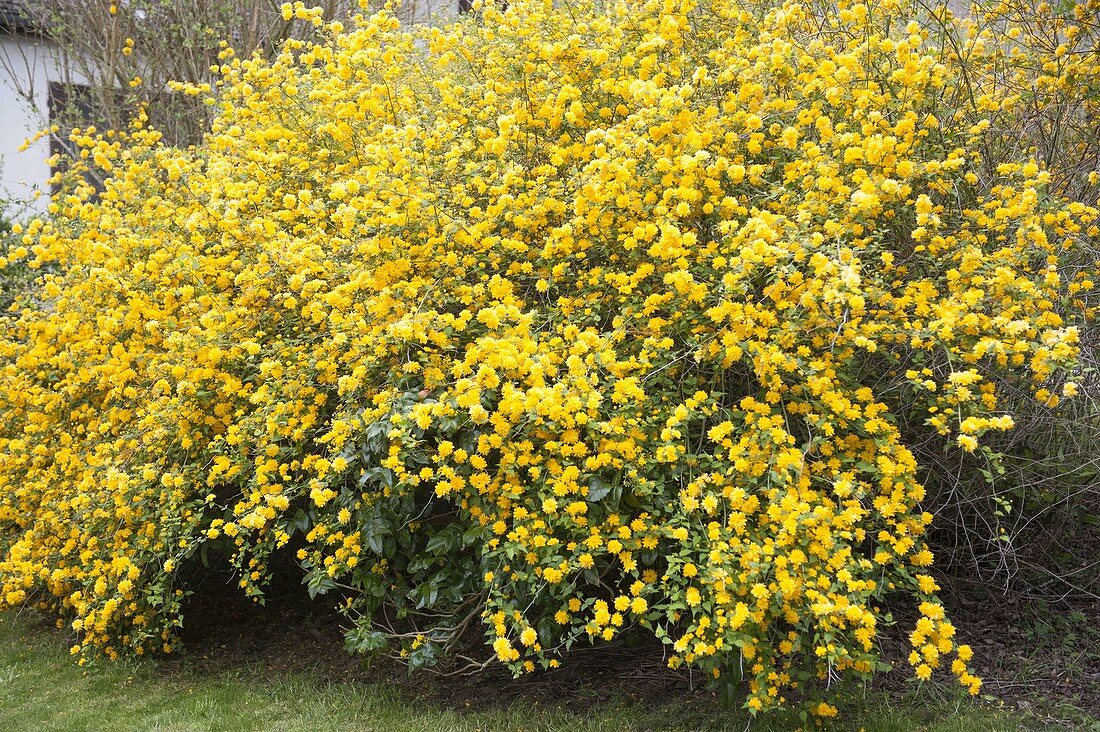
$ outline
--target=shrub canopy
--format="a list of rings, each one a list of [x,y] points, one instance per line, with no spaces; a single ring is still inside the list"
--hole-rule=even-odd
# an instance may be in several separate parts
[[[212,547],[229,551],[246,594],[261,596],[274,552],[297,552],[311,593],[335,593],[355,623],[347,638],[353,651],[393,650],[424,666],[444,659],[464,632],[482,622],[495,656],[517,672],[555,665],[577,641],[607,641],[638,627],[669,644],[669,662],[747,681],[746,703],[753,711],[804,698],[818,715],[836,713],[814,690],[876,670],[876,642],[891,594],[919,606],[910,661],[920,679],[946,664],[973,693],[980,687],[937,596],[917,462],[897,423],[916,419],[952,449],[980,450],[983,433],[1013,428],[999,394],[1022,387],[1053,404],[1075,362],[1098,211],[1052,192],[1049,171],[1026,156],[990,163],[1003,143],[988,122],[1015,98],[992,63],[941,51],[944,37],[981,48],[987,37],[897,3],[760,6],[717,0],[569,4],[518,1],[444,27],[403,30],[387,11],[328,27],[320,44],[291,43],[275,61],[225,59],[213,98],[218,118],[200,147],[170,149],[139,119],[127,134],[78,132],[87,160],[110,175],[98,200],[82,189],[54,201],[51,219],[31,222],[24,236],[37,261],[60,266],[44,280],[41,306],[25,310],[0,344],[0,574],[5,605],[40,600],[73,622],[79,653],[172,650],[181,618],[180,565]],[[283,11],[306,21],[318,17],[300,3]]]

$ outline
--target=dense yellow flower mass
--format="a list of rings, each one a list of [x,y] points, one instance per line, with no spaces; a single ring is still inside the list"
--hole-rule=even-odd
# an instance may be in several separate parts
[[[339,591],[357,624],[348,645],[364,651],[391,643],[426,663],[475,621],[484,623],[493,654],[517,672],[554,665],[577,640],[608,640],[639,626],[670,645],[669,662],[746,679],[750,710],[781,706],[793,691],[824,717],[837,713],[813,689],[873,673],[888,594],[909,595],[922,611],[911,637],[917,677],[947,664],[973,693],[979,687],[935,592],[917,464],[895,422],[899,410],[921,414],[946,443],[979,450],[983,434],[1014,427],[998,398],[1007,383],[1022,383],[1052,401],[1073,366],[1095,264],[1082,257],[1100,238],[1096,208],[1058,196],[1048,167],[1026,156],[991,162],[988,112],[1003,116],[1020,94],[997,73],[988,33],[901,3],[763,6],[722,0],[646,0],[585,4],[518,1],[448,26],[405,30],[386,11],[330,28],[317,46],[294,42],[272,63],[226,55],[212,99],[219,116],[203,145],[185,151],[164,146],[139,120],[127,134],[76,133],[87,160],[111,176],[97,201],[87,189],[58,199],[23,237],[36,263],[55,262],[38,307],[26,309],[0,342],[0,605],[45,601],[79,631],[78,653],[171,650],[183,598],[176,572],[207,545],[230,551],[245,593],[261,595],[273,552],[296,552],[312,592]],[[300,3],[284,12],[322,22]],[[939,52],[946,32],[963,46]]]

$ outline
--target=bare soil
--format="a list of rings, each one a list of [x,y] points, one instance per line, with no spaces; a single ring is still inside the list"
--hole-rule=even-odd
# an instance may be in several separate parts
[[[307,673],[325,681],[396,684],[411,700],[452,708],[482,708],[514,704],[583,707],[613,699],[653,707],[675,702],[715,700],[716,692],[707,688],[700,674],[666,669],[664,650],[657,642],[639,639],[575,651],[562,668],[515,678],[501,666],[493,665],[474,676],[443,676],[426,672],[408,674],[403,665],[389,658],[375,658],[369,665],[349,655],[342,646],[345,621],[323,597],[310,601],[299,584],[292,581],[277,582],[263,606],[249,601],[236,591],[229,575],[210,574],[185,612],[184,654],[167,664],[168,672],[218,670]],[[972,645],[976,670],[984,679],[983,698],[1040,720],[1071,725],[1073,716],[1100,718],[1100,601],[1056,602],[990,595],[979,600],[971,598],[949,603],[961,642]],[[877,678],[872,689],[902,699],[917,688],[906,661],[909,650],[907,636],[916,618],[903,610],[895,612],[897,623],[881,634],[882,655],[894,667]],[[956,692],[945,673],[938,686],[924,685],[947,696]],[[488,648],[474,646],[471,652],[489,654]]]

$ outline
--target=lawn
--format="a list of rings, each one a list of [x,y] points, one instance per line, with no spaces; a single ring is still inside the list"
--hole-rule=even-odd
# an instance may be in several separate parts
[[[242,664],[229,659],[100,662],[89,668],[78,667],[65,649],[65,638],[35,621],[9,613],[0,616],[0,729],[11,730],[308,730],[453,730],[466,732],[500,730],[569,730],[573,732],[624,730],[785,730],[797,727],[798,719],[761,719],[751,723],[741,711],[724,707],[716,700],[699,694],[646,707],[635,701],[614,699],[571,709],[567,703],[546,704],[523,699],[494,704],[490,698],[477,703],[424,698],[401,680],[328,680],[323,670],[273,670],[261,660]],[[1038,726],[988,705],[926,694],[888,703],[881,695],[852,701],[845,720],[834,728],[880,732],[930,731],[949,732],[1034,729]]]

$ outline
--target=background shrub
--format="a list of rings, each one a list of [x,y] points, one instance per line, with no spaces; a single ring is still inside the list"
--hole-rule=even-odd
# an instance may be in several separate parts
[[[1061,404],[1057,394],[1034,398],[1031,389],[1017,389],[1002,381],[1001,402],[1017,423],[1012,431],[988,435],[981,451],[946,450],[917,419],[906,421],[902,429],[916,453],[929,494],[926,507],[936,515],[936,531],[929,537],[939,557],[938,567],[968,592],[977,584],[991,590],[1008,590],[1040,597],[1094,599],[1100,586],[1091,556],[1100,514],[1100,491],[1094,450],[1100,439],[1097,329],[1086,325],[1080,329],[1079,366],[1074,376],[1079,397]],[[1043,192],[1091,206],[1097,202],[1096,170],[1100,169],[1100,42],[1100,5],[1096,3],[1001,2],[973,4],[965,23],[952,22],[944,8],[934,11],[930,19],[943,51],[941,62],[954,67],[953,119],[962,124],[984,126],[980,139],[981,165],[974,170],[985,187],[1003,170],[1015,168],[1022,155],[1033,155],[1050,175]],[[1075,254],[1064,253],[1057,264],[1062,277],[1071,283],[1070,294],[1055,306],[1085,324],[1096,316],[1096,245],[1083,237]]]

